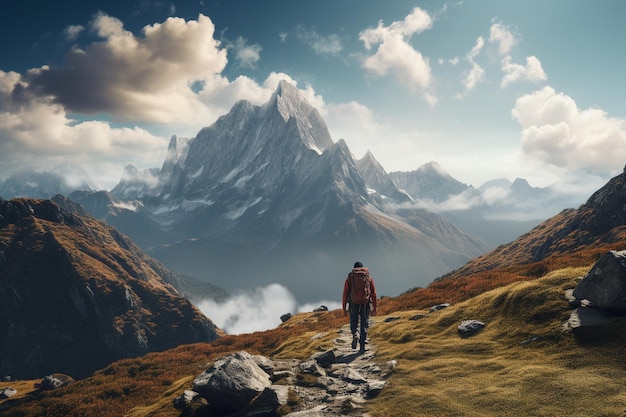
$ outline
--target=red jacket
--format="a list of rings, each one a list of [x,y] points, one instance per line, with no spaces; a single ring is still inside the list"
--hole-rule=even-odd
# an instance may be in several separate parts
[[[344,286],[342,300],[342,307],[345,312],[346,306],[348,301],[348,297],[350,293],[350,286],[351,284],[350,275],[349,273],[344,283]],[[376,313],[377,303],[377,296],[375,287],[373,277],[370,276],[370,300],[372,304],[372,312]],[[351,272],[361,272],[368,273],[368,268],[364,267],[354,268]]]

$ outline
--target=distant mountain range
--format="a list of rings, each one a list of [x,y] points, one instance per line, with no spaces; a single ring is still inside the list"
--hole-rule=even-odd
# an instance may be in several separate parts
[[[126,168],[120,183],[109,192],[94,190],[87,181],[70,193],[60,183],[45,184],[25,175],[11,177],[0,185],[0,195],[6,198],[22,194],[42,198],[42,190],[68,195],[94,216],[114,226],[171,269],[231,289],[241,288],[278,282],[287,285],[300,299],[312,301],[337,296],[338,283],[354,261],[361,260],[380,274],[381,293],[392,295],[416,285],[423,285],[494,246],[513,239],[563,207],[565,196],[550,189],[533,188],[525,180],[488,182],[477,189],[457,181],[435,162],[427,163],[415,171],[386,173],[370,152],[356,161],[344,141],[333,142],[321,116],[303,97],[293,85],[283,81],[267,103],[259,107],[245,101],[239,102],[225,115],[190,139],[173,137],[162,168],[140,171],[130,166]],[[544,210],[543,218],[532,215],[539,207]]]

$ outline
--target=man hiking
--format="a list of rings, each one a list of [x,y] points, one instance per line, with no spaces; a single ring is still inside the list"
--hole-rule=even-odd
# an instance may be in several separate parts
[[[360,353],[365,352],[365,344],[367,336],[368,320],[370,313],[376,316],[377,301],[377,297],[373,278],[370,276],[368,268],[364,267],[361,262],[356,262],[352,270],[348,275],[345,281],[343,291],[342,304],[344,315],[347,315],[346,304],[349,304],[350,322],[350,327],[352,335],[352,349],[356,349],[357,341],[360,343]],[[357,326],[360,322],[359,333],[357,336]]]

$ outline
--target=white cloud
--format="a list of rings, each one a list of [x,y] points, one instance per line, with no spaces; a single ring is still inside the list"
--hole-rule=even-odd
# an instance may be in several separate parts
[[[517,42],[517,40],[508,27],[501,23],[495,23],[490,27],[490,32],[489,43],[498,43],[498,52],[502,55],[509,54],[512,48]]]
[[[474,60],[480,53],[484,46],[484,38],[478,37],[474,46],[466,56],[466,60],[470,63],[471,67],[469,71],[462,82],[464,87],[464,94],[466,94],[474,89],[479,84],[485,80],[485,70]],[[465,95],[457,95],[457,98],[461,98]]]
[[[241,67],[249,68],[254,69],[257,63],[260,59],[260,53],[262,49],[260,45],[256,44],[248,45],[247,40],[240,36],[236,40],[232,45],[228,45],[235,51],[235,57]]]
[[[626,160],[626,119],[609,117],[603,110],[591,108],[583,110],[579,109],[572,98],[562,93],[557,93],[550,86],[523,96],[517,99],[512,115],[519,123],[522,128],[521,142],[523,151],[528,155],[550,165],[569,170],[589,169],[598,172],[608,172],[620,170]]]
[[[280,316],[287,313],[309,312],[321,305],[326,305],[330,310],[340,308],[339,302],[323,301],[319,304],[310,303],[299,307],[296,298],[287,288],[279,284],[270,284],[270,285],[239,293],[222,303],[217,303],[211,300],[205,300],[197,303],[197,307],[219,327],[229,334],[239,334],[265,330],[277,327],[281,322]]]
[[[519,81],[528,81],[538,83],[547,80],[547,76],[543,69],[540,61],[534,56],[530,56],[526,58],[526,66],[518,64],[512,62],[512,59],[509,55],[502,59],[502,70],[505,74],[501,82],[501,88],[504,88],[511,83]]]
[[[343,49],[343,43],[340,37],[335,34],[325,35],[321,35],[314,29],[307,29],[302,26],[298,26],[296,30],[296,37],[310,46],[317,55],[338,55]]]
[[[83,32],[85,28],[81,25],[70,25],[65,28],[63,32],[66,38],[67,39],[71,41],[76,40],[80,34],[81,33]]]
[[[422,91],[426,100],[433,106],[436,102],[436,98],[431,91],[432,76],[429,60],[410,45],[409,40],[413,34],[420,33],[432,27],[433,20],[425,11],[417,7],[402,21],[394,22],[386,27],[381,21],[376,28],[366,29],[359,34],[360,39],[368,51],[377,45],[377,50],[363,61],[363,67],[371,73],[377,76],[384,76],[391,73],[403,84],[414,90],[418,89]]]

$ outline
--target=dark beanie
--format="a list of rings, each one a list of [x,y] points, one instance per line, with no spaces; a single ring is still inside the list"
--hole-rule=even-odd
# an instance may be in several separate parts
[[[354,268],[358,268],[363,267],[363,264],[361,262],[357,262],[354,264]]]

